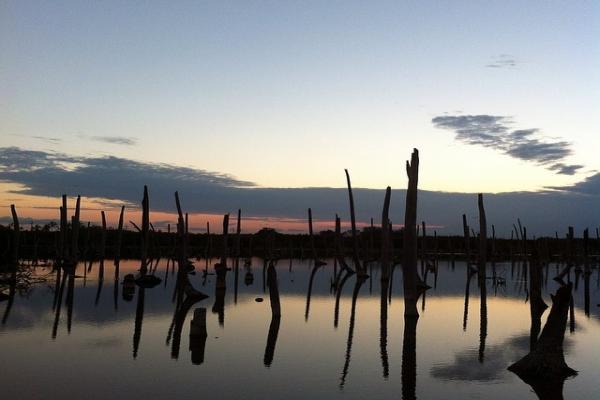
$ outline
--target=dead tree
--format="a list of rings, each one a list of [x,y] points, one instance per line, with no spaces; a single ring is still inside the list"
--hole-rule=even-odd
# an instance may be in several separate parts
[[[13,237],[11,249],[11,262],[16,265],[18,263],[19,255],[19,246],[20,226],[18,217],[15,205],[13,203],[11,206],[11,211],[13,222]]]
[[[357,273],[360,276],[364,277],[367,275],[365,270],[361,264],[358,252],[358,239],[356,229],[356,222],[354,202],[351,184],[349,172],[345,168],[349,197],[350,210],[351,220],[351,228],[353,244],[353,259]]]
[[[467,223],[467,219],[465,214],[462,215],[463,225],[463,230],[465,245],[464,243],[465,249],[465,254],[467,262],[467,267],[471,266],[470,265],[470,258],[471,260],[470,251],[470,231],[469,227]]]
[[[236,257],[240,257],[241,253],[241,209],[238,209],[237,220],[236,233],[235,254]]]
[[[390,236],[389,211],[391,196],[391,187],[387,186],[386,191],[382,214],[382,220],[381,224],[382,228],[381,239],[381,252],[382,270],[381,281],[388,281],[390,274],[390,261],[391,257],[390,250]]]
[[[122,240],[123,228],[124,214],[125,206],[122,206],[121,209],[118,223],[117,236],[117,242],[115,250],[115,262],[121,261],[120,260],[121,252]]]
[[[80,216],[80,203],[81,199],[79,194],[76,201],[75,213],[72,217],[71,223],[72,227],[71,244],[71,260],[74,265],[76,265],[78,261],[79,257],[79,246],[78,248],[79,240]]]
[[[525,381],[532,380],[543,380],[548,381],[565,379],[565,378],[576,374],[576,371],[570,368],[565,362],[563,350],[564,333],[566,328],[569,305],[571,300],[572,284],[569,283],[560,287],[552,298],[552,307],[546,323],[534,349],[528,354],[518,361],[507,368]]]
[[[105,212],[101,211],[102,230],[101,233],[100,254],[100,260],[104,260],[105,256],[105,252],[106,242],[107,233],[106,229],[107,229],[106,219]]]
[[[404,240],[403,257],[403,271],[405,311],[404,312],[405,317],[418,318],[417,302],[419,294],[418,289],[418,283],[419,279],[417,271],[417,234],[416,230],[417,210],[417,197],[418,177],[419,161],[418,150],[414,149],[411,157],[411,161],[406,161],[406,170],[408,178],[408,187],[406,193],[406,205],[404,231],[403,240]]]
[[[147,271],[147,263],[149,240],[149,226],[150,222],[149,211],[149,201],[148,190],[146,185],[144,185],[144,190],[142,204],[142,216],[141,239],[141,258],[142,260],[140,273],[141,272],[143,276]]]

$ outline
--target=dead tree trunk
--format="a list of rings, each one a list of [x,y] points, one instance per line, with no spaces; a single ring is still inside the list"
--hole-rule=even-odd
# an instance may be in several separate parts
[[[353,244],[353,259],[355,266],[355,268],[359,276],[366,276],[366,272],[363,268],[360,262],[358,251],[358,239],[356,229],[356,223],[354,202],[351,184],[349,173],[347,169],[344,170],[346,175],[349,197],[350,210],[351,218],[351,228]]]
[[[241,209],[238,209],[237,219],[236,234],[236,242],[235,255],[236,257],[240,257],[241,253]]]
[[[386,282],[389,280],[390,272],[390,242],[389,215],[389,211],[391,196],[391,188],[388,186],[386,190],[382,214],[381,250],[381,254],[382,270],[381,280]]]
[[[71,259],[74,266],[77,264],[79,257],[79,239],[80,217],[80,203],[81,199],[79,195],[76,201],[75,214],[72,218],[71,252]]]
[[[145,184],[144,189],[142,204],[142,216],[141,239],[141,269],[140,271],[142,275],[145,275],[147,271],[147,259],[148,255],[149,235],[149,226],[150,222],[149,211],[149,199],[147,186]]]
[[[403,257],[403,272],[404,294],[405,309],[404,313],[405,317],[418,318],[419,314],[417,309],[418,291],[417,284],[419,280],[417,270],[417,235],[416,231],[417,209],[417,198],[418,176],[419,161],[418,150],[414,149],[411,157],[411,161],[406,161],[406,170],[408,178],[408,186],[406,194],[406,205],[404,231],[403,240],[404,240]]]
[[[19,255],[19,248],[20,226],[19,221],[15,205],[13,204],[11,207],[11,211],[13,222],[13,236],[11,254],[11,262],[16,265],[18,263]]]
[[[107,233],[106,229],[107,229],[106,219],[105,212],[101,211],[102,230],[101,234],[100,255],[100,259],[104,261],[105,255],[106,239]]]
[[[552,307],[546,323],[534,349],[524,357],[515,363],[511,365],[508,369],[516,374],[524,380],[533,379],[539,379],[549,381],[563,379],[577,373],[567,365],[564,358],[563,348],[564,334],[566,328],[569,306],[571,299],[572,283],[560,287],[552,298]]]
[[[470,232],[469,227],[467,223],[467,219],[465,214],[462,215],[463,225],[464,242],[465,250],[465,254],[467,262],[467,266],[469,269],[470,263]]]
[[[121,253],[122,239],[123,230],[124,212],[125,208],[126,207],[122,206],[120,213],[118,225],[117,236],[117,242],[115,250],[115,262],[121,261],[120,260]]]

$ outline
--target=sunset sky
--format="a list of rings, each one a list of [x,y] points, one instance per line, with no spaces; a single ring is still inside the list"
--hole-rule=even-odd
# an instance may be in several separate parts
[[[349,168],[355,188],[406,188],[405,161],[415,146],[421,152],[420,188],[431,192],[500,193],[534,192],[560,188],[562,196],[600,205],[600,111],[600,2],[508,1],[483,2],[462,1],[278,1],[70,2],[2,1],[0,11],[0,217],[9,215],[8,205],[15,201],[27,218],[55,218],[59,193],[97,198],[93,206],[109,208],[121,203],[136,204],[144,183],[165,198],[156,200],[158,211],[171,212],[172,190],[179,190],[190,211],[204,215],[248,209],[250,217],[302,218],[307,207],[313,207],[318,218],[329,219],[336,210],[315,187],[343,188],[345,184],[344,168]],[[582,223],[600,224],[600,206],[583,214]],[[522,202],[503,210],[502,217],[517,218]],[[379,203],[363,213],[363,220],[380,215]],[[438,214],[424,215],[432,224],[447,225]],[[545,212],[554,215],[563,212],[550,202]],[[398,197],[398,212],[393,219],[403,220]],[[204,227],[204,217],[197,216],[197,227]],[[544,214],[530,224],[543,224]],[[576,201],[560,201],[579,209]],[[282,188],[313,188],[293,192]],[[266,199],[279,203],[266,208]]]

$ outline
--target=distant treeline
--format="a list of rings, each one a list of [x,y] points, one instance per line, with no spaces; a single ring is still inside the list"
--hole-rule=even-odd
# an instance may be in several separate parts
[[[309,234],[294,234],[282,233],[270,228],[264,228],[256,233],[228,234],[227,252],[229,256],[249,257],[254,256],[277,258],[296,258],[335,257],[335,232],[331,230],[323,231],[314,235],[315,257]],[[582,257],[586,252],[590,255],[600,255],[600,239],[542,237],[524,240],[496,238],[488,238],[489,256],[497,260],[503,260],[521,257],[534,251],[542,258],[557,260]],[[430,235],[428,231],[425,237],[421,233],[417,240],[419,254],[422,258],[477,257],[479,238],[475,231],[471,237]],[[58,257],[60,236],[55,223],[20,231],[19,254],[22,259],[54,259]],[[102,227],[80,224],[79,247],[82,258],[95,259],[104,253],[107,258],[114,257],[117,244],[117,229],[107,228],[106,233],[106,248],[102,250]],[[223,234],[189,233],[188,256],[199,258],[221,256],[223,247]],[[374,260],[380,258],[382,242],[381,227],[365,227],[358,233],[359,251],[360,257],[365,260]],[[149,257],[175,257],[177,236],[175,232],[151,231],[149,241]],[[122,234],[121,258],[140,258],[141,232],[124,230]],[[0,225],[0,258],[6,260],[10,252],[13,233],[12,227]],[[391,249],[397,261],[402,256],[403,230],[399,229],[391,232]],[[343,234],[341,240],[344,255],[351,255],[353,243],[350,234]]]

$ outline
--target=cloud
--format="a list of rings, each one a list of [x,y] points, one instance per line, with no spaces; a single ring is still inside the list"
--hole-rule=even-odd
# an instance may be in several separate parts
[[[133,137],[110,136],[93,136],[89,138],[94,141],[98,141],[112,144],[132,146],[137,144],[138,139]]]
[[[517,63],[516,59],[512,56],[508,54],[501,54],[498,56],[493,58],[493,60],[489,63],[485,65],[485,67],[490,68],[511,68],[516,67]]]
[[[149,185],[151,211],[175,212],[174,192],[179,191],[184,212],[216,214],[234,213],[241,207],[244,218],[281,218],[305,220],[308,206],[312,208],[314,220],[332,220],[336,213],[345,221],[349,220],[347,190],[343,187],[345,183],[344,172],[340,169],[340,188],[275,188],[259,187],[255,183],[239,180],[229,175],[197,169],[157,163],[147,163],[115,157],[75,157],[59,153],[26,150],[10,147],[0,149],[0,181],[22,185],[12,192],[30,195],[58,197],[63,193],[98,199],[106,199],[108,208],[116,202],[139,205],[141,201],[143,185]],[[484,195],[489,225],[494,224],[498,235],[510,234],[513,223],[519,216],[532,235],[551,234],[570,225],[578,229],[600,225],[600,213],[596,212],[600,194],[600,184],[585,189],[537,192],[513,192]],[[470,225],[477,226],[477,195],[468,193],[453,193],[419,190],[419,221],[425,220],[429,225],[443,226],[437,231],[445,233],[462,233],[462,213],[467,214]],[[378,222],[384,198],[384,190],[359,188],[353,188],[358,222],[367,222],[372,216]],[[396,227],[404,220],[405,189],[394,189],[389,216]]]
[[[564,160],[571,155],[573,151],[570,143],[562,140],[550,140],[539,136],[539,129],[521,129],[513,130],[510,126],[513,122],[510,117],[489,115],[459,115],[453,116],[446,115],[433,118],[432,122],[436,127],[454,131],[458,141],[472,145],[478,145],[493,149],[515,158],[536,163],[558,174],[574,175],[584,166],[575,164],[565,164]]]
[[[600,173],[596,173],[573,185],[569,186],[547,187],[550,189],[566,192],[588,195],[598,195],[600,192]]]
[[[52,137],[38,136],[31,136],[31,138],[43,141],[50,144],[58,144],[62,142],[63,141],[59,138]]]

